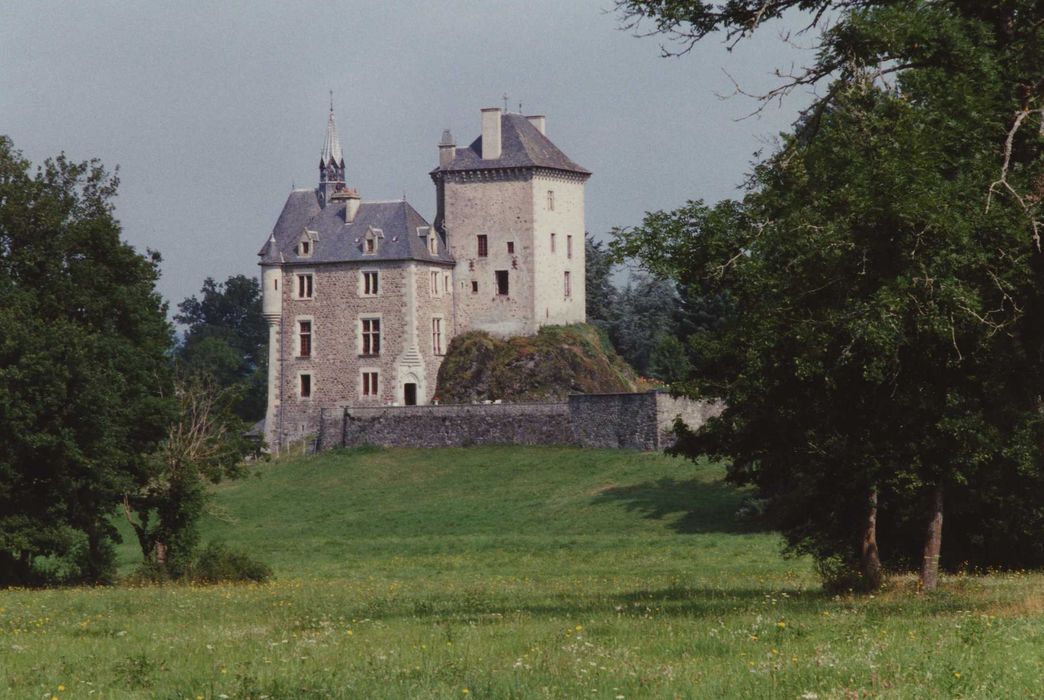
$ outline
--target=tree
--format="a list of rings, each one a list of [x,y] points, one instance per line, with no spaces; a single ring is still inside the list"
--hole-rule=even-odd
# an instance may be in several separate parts
[[[236,402],[236,413],[246,420],[256,421],[263,417],[266,411],[268,326],[262,314],[261,293],[258,279],[236,274],[220,284],[208,277],[203,283],[200,299],[193,295],[179,304],[175,321],[186,325],[186,333],[177,350],[178,361],[186,373],[206,373],[222,387],[237,387],[241,395]]]
[[[123,494],[123,510],[137,537],[146,563],[176,578],[187,570],[199,540],[197,525],[205,506],[207,484],[242,475],[243,461],[254,447],[244,435],[246,425],[231,411],[237,395],[235,389],[218,386],[212,377],[195,374],[180,379],[174,387],[178,410],[176,419],[168,426],[166,437],[159,449],[151,456],[133,488]]]
[[[699,2],[621,2],[630,18],[656,18],[658,29],[692,42],[720,28],[740,38],[787,8],[839,12],[833,28],[824,33],[815,63],[779,88],[830,80],[827,89],[775,154],[757,167],[743,203],[691,204],[677,212],[652,214],[638,230],[618,232],[617,253],[638,256],[651,269],[692,284],[709,284],[735,302],[722,327],[694,335],[696,365],[688,391],[725,400],[727,409],[705,432],[685,435],[679,449],[729,456],[731,480],[757,485],[793,549],[813,554],[832,578],[859,571],[870,587],[880,582],[881,563],[905,566],[920,558],[922,586],[934,589],[942,547],[942,509],[951,513],[947,547],[973,564],[991,563],[980,543],[1002,541],[1003,564],[1044,563],[1044,551],[1029,533],[1044,523],[1040,417],[1042,261],[1038,234],[1042,159],[1040,75],[1044,74],[1041,7],[1031,2],[739,1],[720,6]],[[960,518],[985,512],[998,515],[997,523]],[[890,546],[877,548],[879,533]]]
[[[118,536],[108,519],[120,495],[160,440],[173,408],[164,393],[170,381],[168,353],[172,340],[164,303],[156,292],[159,255],[141,255],[123,241],[111,205],[119,181],[97,162],[72,163],[63,156],[47,161],[35,174],[6,137],[0,137],[0,436],[0,569],[0,584],[30,584],[46,578],[40,564],[59,562],[49,573],[64,580],[105,581],[112,573],[112,542]]]
[[[637,271],[631,277],[625,286],[618,294],[616,307],[609,333],[617,352],[642,375],[654,374],[658,379],[666,379],[654,373],[652,357],[664,337],[675,335],[678,300],[673,281]]]
[[[588,232],[584,238],[585,248],[585,266],[586,314],[587,321],[607,332],[612,323],[618,294],[611,278],[613,271],[613,260],[603,241],[595,241]]]

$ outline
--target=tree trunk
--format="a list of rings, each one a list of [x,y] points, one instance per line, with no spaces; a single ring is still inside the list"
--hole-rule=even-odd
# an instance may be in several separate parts
[[[882,568],[878,550],[876,529],[878,504],[878,488],[874,485],[870,491],[867,517],[865,523],[861,554],[861,568],[868,587],[873,590],[881,586],[883,579]]]
[[[154,555],[156,564],[162,566],[166,566],[167,556],[167,544],[158,540],[155,542]]]
[[[932,488],[930,512],[931,516],[927,528],[924,546],[924,553],[921,574],[921,586],[923,591],[931,591],[936,589],[937,585],[942,536],[943,518],[943,490],[940,484]]]

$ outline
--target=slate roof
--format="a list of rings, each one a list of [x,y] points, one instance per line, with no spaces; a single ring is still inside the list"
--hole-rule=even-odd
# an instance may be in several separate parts
[[[321,156],[321,162],[328,163],[332,160],[339,165],[343,165],[343,158],[341,146],[337,133],[336,124],[333,110],[331,105],[330,115],[329,113],[326,135]]]
[[[509,113],[501,113],[501,134],[502,152],[500,158],[488,160],[482,158],[482,139],[480,135],[469,147],[457,149],[455,159],[445,168],[437,168],[431,173],[522,167],[539,167],[567,171],[587,176],[591,173],[571,160],[521,114]]]
[[[315,190],[294,190],[289,196],[270,237],[260,251],[261,263],[314,264],[338,262],[360,262],[396,260],[415,260],[433,263],[452,264],[454,260],[440,237],[437,256],[428,252],[427,238],[418,235],[417,227],[428,227],[429,234],[435,230],[415,209],[404,200],[361,203],[352,224],[345,224],[346,202],[335,199],[322,209]],[[297,246],[305,229],[317,233],[314,252],[307,256],[298,256]],[[374,254],[363,254],[364,238],[370,228],[380,231],[383,235]]]

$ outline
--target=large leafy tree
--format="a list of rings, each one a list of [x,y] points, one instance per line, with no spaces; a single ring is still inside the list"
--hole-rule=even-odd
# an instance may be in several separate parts
[[[1044,522],[1044,481],[1041,476],[1042,285],[1039,210],[1044,163],[1041,136],[1044,10],[1035,2],[737,1],[725,3],[632,1],[619,4],[630,19],[651,19],[685,46],[720,28],[738,39],[788,8],[835,15],[811,66],[791,77],[779,90],[824,80],[827,88],[775,154],[756,168],[746,200],[650,215],[638,230],[618,233],[617,253],[638,256],[653,270],[725,295],[734,303],[721,326],[692,336],[696,366],[687,390],[725,400],[728,409],[708,429],[681,442],[683,450],[729,456],[733,481],[757,484],[793,548],[813,554],[833,576],[859,570],[866,584],[879,584],[882,561],[900,566],[920,559],[924,588],[934,588],[941,553],[950,565],[1044,563],[1044,549],[1033,534]],[[950,514],[946,549],[942,549],[943,508]]]
[[[204,281],[200,296],[189,297],[179,304],[175,320],[186,325],[186,332],[176,352],[182,369],[186,374],[203,374],[213,379],[220,387],[236,389],[240,394],[234,409],[244,420],[258,420],[264,416],[266,405],[267,352],[268,326],[262,314],[261,291],[257,278],[234,274],[222,283],[209,278]]]
[[[120,226],[113,216],[111,201],[119,182],[96,162],[72,163],[62,156],[46,162],[35,174],[6,137],[0,137],[0,502],[0,584],[31,584],[42,576],[41,562],[59,566],[62,578],[99,581],[111,575],[111,542],[116,535],[109,518],[121,492],[134,480],[148,454],[156,447],[172,414],[172,402],[163,395],[171,379],[168,353],[172,340],[164,303],[155,290],[159,259],[156,254],[141,255],[120,239]]]

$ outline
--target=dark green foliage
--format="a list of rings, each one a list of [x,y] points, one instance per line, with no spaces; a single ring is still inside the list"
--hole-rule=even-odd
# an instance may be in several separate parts
[[[596,241],[586,232],[585,237],[585,276],[586,316],[587,322],[608,332],[616,309],[618,293],[611,279],[613,272],[613,260],[603,241]]]
[[[222,542],[211,541],[194,553],[177,569],[162,565],[153,560],[147,560],[126,580],[131,583],[165,583],[173,581],[209,584],[232,582],[251,582],[264,583],[272,577],[271,567],[240,550],[230,547]]]
[[[940,487],[945,495],[947,532],[942,553],[945,566],[1044,565],[1038,533],[1044,525],[1044,478],[1041,473],[1044,263],[1036,236],[1044,171],[1040,76],[1044,74],[1044,8],[1033,2],[850,2],[769,2],[768,18],[784,7],[842,8],[806,75],[833,81],[777,153],[756,167],[746,199],[708,207],[696,201],[675,212],[650,214],[639,230],[618,232],[617,253],[638,256],[649,269],[728,300],[722,324],[695,331],[690,340],[695,369],[686,388],[690,393],[724,399],[727,411],[698,435],[684,435],[681,451],[728,456],[732,481],[756,485],[792,548],[813,554],[834,582],[857,569],[872,491],[879,493],[878,534],[885,563],[897,568],[920,564],[931,495]],[[667,32],[683,27],[693,40],[714,29],[754,28],[743,13],[758,4],[739,1],[717,8],[701,2],[622,3],[652,12]]]
[[[485,400],[536,401],[563,399],[571,393],[605,393],[635,391],[640,385],[632,369],[615,353],[602,332],[590,325],[576,324],[568,326],[544,326],[535,336],[498,339],[479,331],[462,334],[452,340],[439,371],[437,395],[443,403],[468,403]]]
[[[253,558],[249,555],[220,542],[209,542],[198,554],[189,574],[191,580],[203,583],[234,582],[265,582],[272,576],[272,570],[268,565]]]
[[[211,376],[221,387],[235,387],[241,393],[235,407],[236,413],[245,420],[256,421],[264,417],[266,408],[268,326],[262,314],[261,292],[258,280],[244,275],[233,275],[221,284],[208,277],[204,282],[200,299],[193,295],[179,304],[175,320],[186,325],[186,333],[177,350],[177,358],[184,374],[201,373]]]
[[[667,379],[654,371],[652,360],[654,353],[665,337],[677,335],[678,298],[672,281],[637,271],[628,281],[625,287],[618,294],[617,304],[609,330],[609,334],[614,346],[623,358],[643,376],[652,375],[659,379]]]
[[[6,137],[0,137],[0,436],[0,585],[42,582],[45,569],[65,581],[104,581],[111,575],[113,530],[108,518],[122,491],[140,470],[144,456],[154,449],[172,412],[172,402],[164,396],[171,379],[167,355],[172,340],[163,302],[155,291],[159,258],[154,252],[145,257],[120,240],[120,228],[110,205],[119,181],[96,162],[72,163],[63,156],[46,162],[35,174]]]

